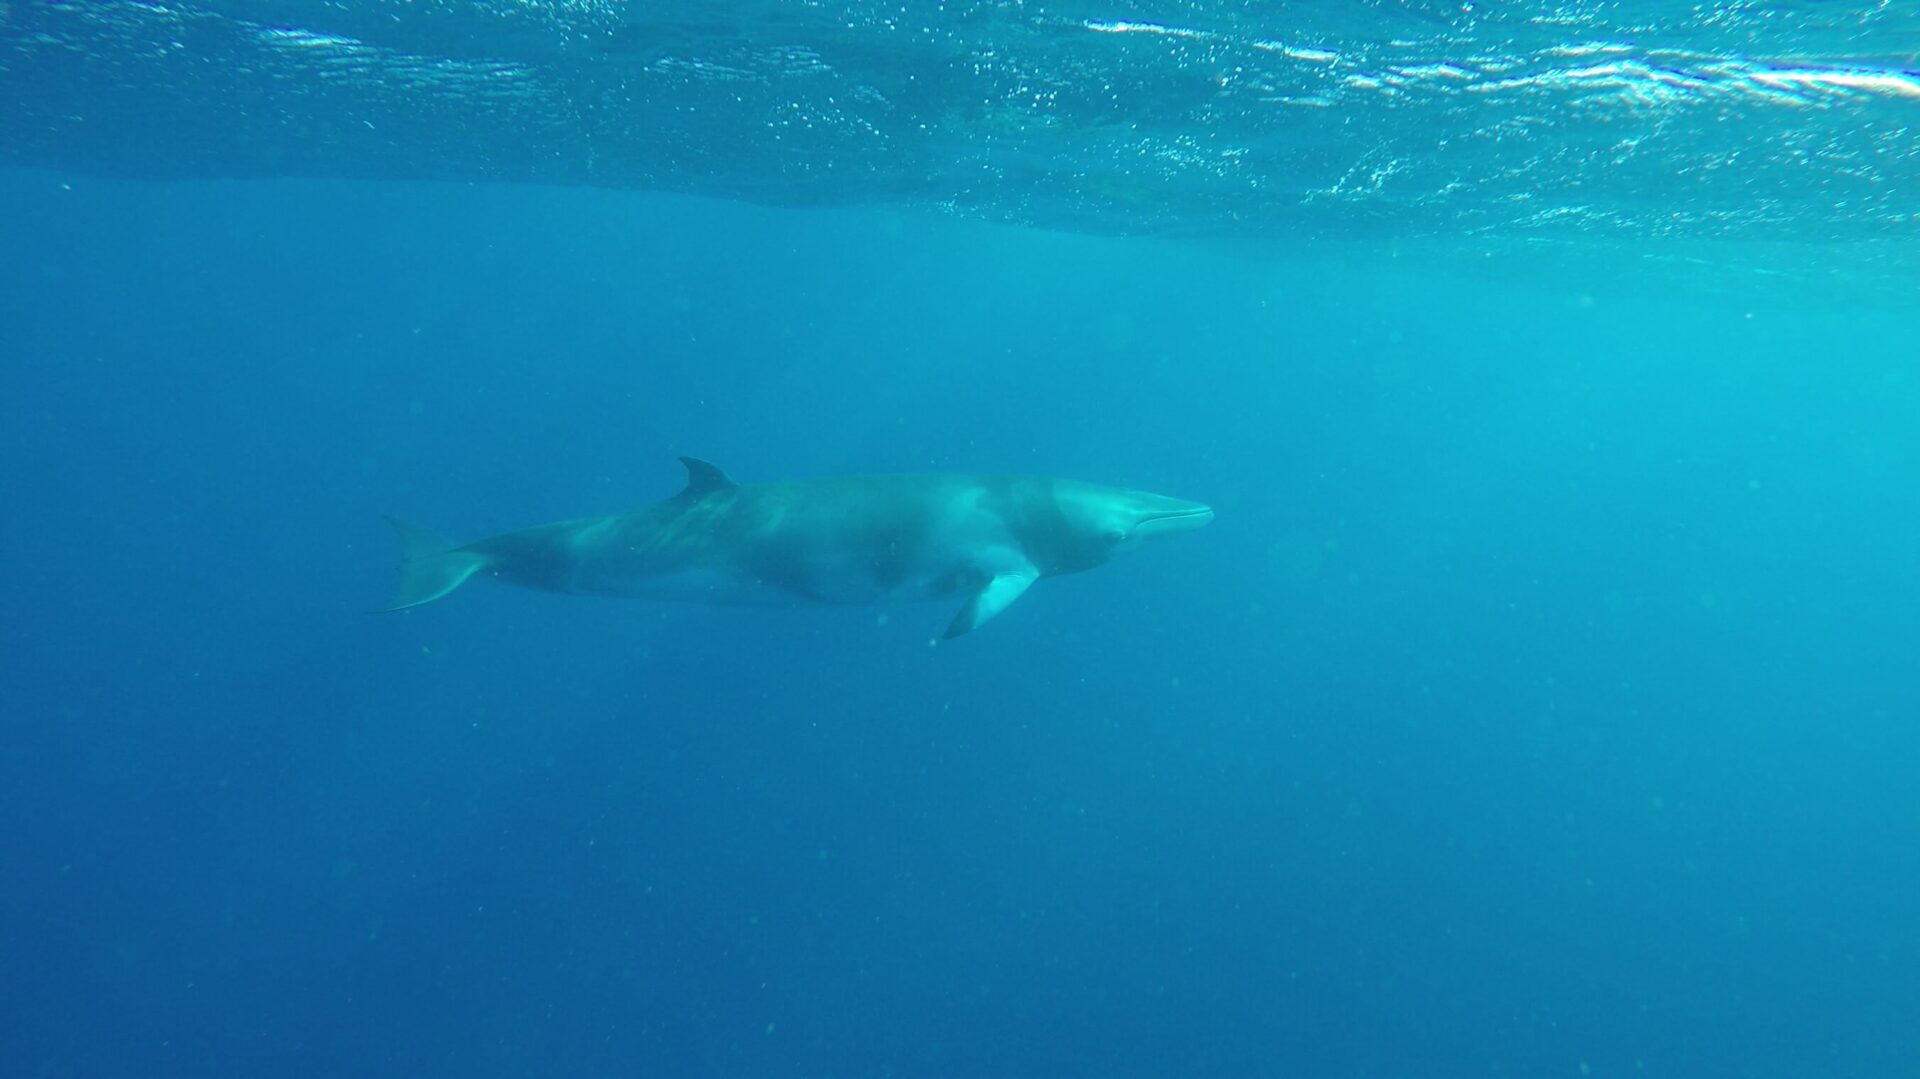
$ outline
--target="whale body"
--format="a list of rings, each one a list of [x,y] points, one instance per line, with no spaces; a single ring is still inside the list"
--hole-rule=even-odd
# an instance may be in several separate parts
[[[390,518],[403,543],[402,583],[388,610],[402,610],[439,599],[477,575],[531,588],[574,594],[660,598],[717,604],[872,604],[960,598],[963,602],[944,636],[964,634],[1008,608],[1037,579],[1095,568],[1142,541],[1202,528],[1213,516],[1205,504],[1116,487],[1047,477],[940,474],[827,478],[741,486],[704,460],[682,458],[689,480],[679,495],[635,512],[551,523],[455,546],[416,526]]]

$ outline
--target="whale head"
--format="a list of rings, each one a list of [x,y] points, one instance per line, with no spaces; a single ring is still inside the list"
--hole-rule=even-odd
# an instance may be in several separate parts
[[[1206,504],[1125,488],[1065,480],[1056,482],[1053,492],[1054,509],[1071,538],[1075,556],[1069,561],[1080,564],[1059,568],[1053,572],[1066,572],[1098,565],[1146,541],[1193,531],[1210,523],[1214,512]]]

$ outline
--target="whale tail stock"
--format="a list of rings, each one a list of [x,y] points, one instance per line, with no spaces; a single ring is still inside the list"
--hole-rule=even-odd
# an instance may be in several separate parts
[[[391,603],[378,611],[396,611],[437,600],[457,588],[488,562],[485,556],[456,546],[432,531],[393,517],[386,517],[402,544],[400,585]]]

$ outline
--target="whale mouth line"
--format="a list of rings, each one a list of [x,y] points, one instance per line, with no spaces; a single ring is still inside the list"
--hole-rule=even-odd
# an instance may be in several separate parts
[[[1186,509],[1153,514],[1142,519],[1142,523],[1183,520],[1197,518],[1209,518],[1213,516],[1213,510],[1209,507],[1199,507],[1191,509]]]
[[[1197,506],[1155,513],[1140,518],[1130,530],[1130,535],[1137,538],[1148,538],[1171,535],[1192,531],[1208,525],[1213,518],[1213,510],[1207,506]]]

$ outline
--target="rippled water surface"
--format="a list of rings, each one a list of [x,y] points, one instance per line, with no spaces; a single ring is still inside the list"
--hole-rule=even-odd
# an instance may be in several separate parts
[[[1213,237],[1272,247],[1289,238],[1340,236],[1652,237],[1885,244],[1920,230],[1915,119],[1920,116],[1920,6],[1886,3],[1441,3],[1428,0],[1255,4],[1218,2],[616,3],[599,0],[13,1],[0,12],[0,160],[144,176],[335,176],[516,181],[675,190],[785,204],[889,203],[997,221],[1105,232]]]

